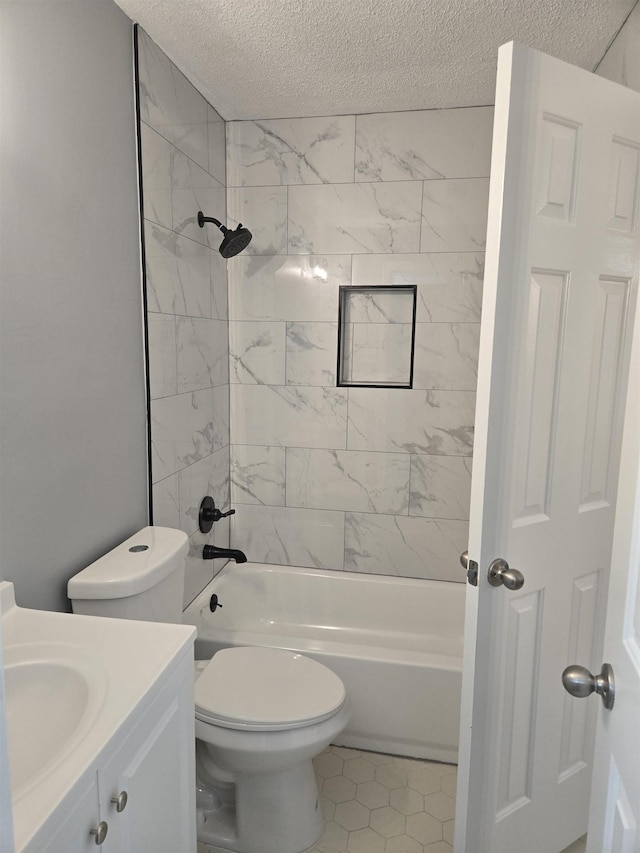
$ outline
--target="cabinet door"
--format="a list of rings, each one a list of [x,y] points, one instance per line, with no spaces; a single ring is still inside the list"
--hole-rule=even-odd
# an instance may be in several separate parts
[[[34,845],[27,845],[27,850],[42,853],[97,853],[105,848],[96,846],[96,836],[90,834],[92,829],[97,830],[99,821],[98,798],[98,790],[95,771],[91,782],[83,793],[78,797],[70,808],[60,810],[62,817],[59,826],[47,825],[47,837],[43,838],[40,834],[34,839]]]
[[[102,846],[102,853],[192,853],[196,848],[195,831],[194,715],[191,689],[194,676],[188,671],[189,685],[184,689],[172,690],[169,699],[154,703],[154,708],[140,722],[99,772],[98,779],[100,795],[101,819],[109,823],[108,835]],[[126,806],[119,813],[115,801],[124,792],[127,798]]]

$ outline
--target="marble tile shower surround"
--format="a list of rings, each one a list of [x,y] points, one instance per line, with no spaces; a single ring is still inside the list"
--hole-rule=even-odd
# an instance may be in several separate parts
[[[232,542],[256,561],[463,581],[457,558],[467,543],[472,448],[492,119],[491,107],[227,123],[228,220],[246,224],[256,235],[245,253],[229,261],[232,503],[238,508],[232,524]],[[417,285],[416,340],[413,389],[336,388],[338,291],[343,285]],[[354,354],[364,366],[393,362],[391,341],[401,340],[406,317],[397,303],[384,292],[356,301],[353,318],[358,322]]]
[[[150,389],[151,393],[152,493],[154,523],[179,528],[189,534],[191,545],[185,581],[185,602],[192,599],[224,561],[204,562],[200,553],[205,542],[229,546],[229,520],[222,520],[205,536],[198,531],[198,509],[203,496],[209,493],[221,509],[230,504],[230,438],[228,316],[226,264],[217,251],[222,236],[216,227],[199,228],[196,217],[199,209],[223,221],[226,217],[225,122],[145,33],[138,28],[140,136],[141,143]]]

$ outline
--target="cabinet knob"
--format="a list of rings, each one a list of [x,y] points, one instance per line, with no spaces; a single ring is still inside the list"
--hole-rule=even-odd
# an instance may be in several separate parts
[[[95,836],[95,845],[101,845],[105,841],[107,834],[108,830],[108,826],[105,821],[101,821],[96,828],[90,830],[90,835]]]
[[[116,806],[116,810],[119,814],[121,812],[125,809],[128,800],[128,796],[126,791],[121,791],[119,795],[111,798],[111,802]]]

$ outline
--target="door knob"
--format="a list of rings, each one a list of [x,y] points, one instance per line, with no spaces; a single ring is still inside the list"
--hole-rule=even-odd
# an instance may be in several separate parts
[[[595,692],[601,696],[605,708],[609,710],[613,708],[615,697],[615,683],[613,670],[610,664],[604,662],[600,674],[594,676],[587,668],[577,665],[566,667],[562,674],[562,682],[565,689],[572,695],[578,698],[584,698]]]
[[[468,583],[474,586],[477,586],[478,568],[478,564],[474,561],[469,559],[468,553],[467,549],[460,554],[460,563],[467,573],[467,579]]]
[[[524,577],[522,573],[516,569],[511,569],[505,560],[498,558],[490,564],[487,577],[490,585],[497,587],[502,585],[511,590],[519,590],[524,584]]]

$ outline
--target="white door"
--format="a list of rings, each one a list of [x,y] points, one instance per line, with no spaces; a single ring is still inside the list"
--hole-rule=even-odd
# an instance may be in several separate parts
[[[588,836],[588,853],[640,853],[640,521],[640,311],[637,312],[622,451],[605,640],[603,660],[612,664],[616,688],[613,710],[607,711],[600,707],[596,741]],[[592,695],[587,701],[599,701]]]
[[[601,664],[604,611],[610,565],[621,428],[629,363],[630,327],[638,276],[638,192],[640,137],[640,94],[521,46],[509,44],[499,50],[473,470],[469,555],[479,566],[479,587],[468,587],[459,776],[455,845],[457,853],[557,853],[586,831],[597,701],[578,701],[563,691],[560,676],[566,665],[578,662],[598,672]],[[516,591],[488,584],[487,569],[499,557],[524,575],[524,586]]]

